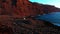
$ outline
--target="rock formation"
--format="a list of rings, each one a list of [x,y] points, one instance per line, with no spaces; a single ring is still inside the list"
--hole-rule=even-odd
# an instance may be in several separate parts
[[[47,13],[45,14],[52,12],[60,11],[60,9],[50,5],[45,5],[37,3],[33,3],[28,0],[0,0],[0,34],[4,33],[7,34],[55,34],[60,33],[58,27],[53,25],[54,24],[51,24],[47,22],[46,23],[43,21],[34,20],[33,17],[37,15],[42,14],[40,15]]]

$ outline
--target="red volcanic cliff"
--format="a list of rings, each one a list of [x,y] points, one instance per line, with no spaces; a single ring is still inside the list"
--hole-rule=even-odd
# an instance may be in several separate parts
[[[60,9],[53,6],[40,4],[36,3],[33,3],[27,0],[0,0],[0,34],[4,33],[7,34],[55,34],[60,33],[58,30],[58,27],[54,26],[54,25],[47,22],[46,23],[43,21],[34,20],[34,19],[30,17],[34,17],[36,15],[42,14],[40,15],[47,13],[45,14],[52,12],[60,11]]]
[[[53,6],[40,4],[36,3],[29,2],[28,0],[6,0],[4,1],[6,2],[2,2],[5,0],[2,0],[0,2],[1,6],[0,11],[0,14],[6,15],[4,14],[9,15],[15,15],[16,16],[17,15],[23,17],[31,15],[35,16],[33,15],[36,15],[41,14],[49,12],[58,11],[60,11],[60,9],[57,8]],[[12,2],[16,1],[15,2],[15,3]]]

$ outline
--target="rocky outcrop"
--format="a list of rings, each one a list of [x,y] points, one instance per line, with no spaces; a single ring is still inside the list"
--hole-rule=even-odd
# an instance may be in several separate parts
[[[29,2],[28,0],[4,0],[6,1],[2,0],[0,2],[1,6],[0,7],[0,14],[3,15],[15,15],[16,16],[17,15],[23,17],[31,15],[35,16],[34,15],[42,14],[52,12],[56,11],[54,12],[59,11],[60,11],[60,9],[57,8],[53,6],[40,4],[36,3]]]
[[[7,33],[10,34],[46,34],[44,33],[48,34],[52,33],[50,34],[55,34],[60,33],[58,28],[60,27],[54,26],[54,25],[47,22],[45,24],[45,21],[39,21],[32,18],[35,16],[41,14],[41,15],[47,13],[45,14],[52,12],[60,11],[60,9],[53,6],[40,4],[38,3],[33,3],[27,0],[0,0],[0,32],[3,33],[4,32],[5,33],[9,32]],[[5,31],[6,31],[7,32],[5,32]]]

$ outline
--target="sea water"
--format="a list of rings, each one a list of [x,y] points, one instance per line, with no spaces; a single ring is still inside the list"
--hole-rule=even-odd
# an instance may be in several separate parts
[[[39,20],[44,20],[50,22],[55,25],[60,26],[60,12],[54,12],[46,14],[36,16],[36,19]]]

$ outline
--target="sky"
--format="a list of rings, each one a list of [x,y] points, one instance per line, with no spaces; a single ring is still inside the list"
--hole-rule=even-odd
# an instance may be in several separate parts
[[[60,0],[30,0],[28,1],[35,2],[45,4],[52,5],[56,7],[60,8]]]

